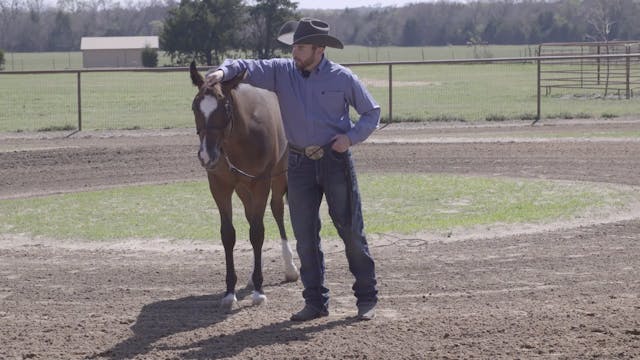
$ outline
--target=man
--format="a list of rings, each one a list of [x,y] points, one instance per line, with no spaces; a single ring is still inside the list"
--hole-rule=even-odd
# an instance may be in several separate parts
[[[377,286],[374,261],[370,254],[365,236],[359,191],[349,148],[365,140],[379,126],[380,108],[355,75],[348,69],[330,61],[324,55],[325,46],[343,49],[342,42],[329,34],[329,25],[321,20],[304,18],[299,21],[289,21],[281,29],[277,40],[292,47],[292,59],[246,60],[226,60],[217,70],[208,72],[206,81],[210,85],[232,78],[246,70],[246,82],[277,93],[286,135],[289,143],[288,176],[288,200],[293,230],[297,241],[297,250],[301,263],[300,273],[303,285],[304,308],[290,317],[294,321],[306,321],[328,315],[329,291],[324,285],[325,265],[319,234],[321,226],[319,212],[323,194],[326,198],[331,219],[344,243],[350,270],[356,279],[353,288],[357,300],[358,318],[364,320],[374,319],[377,300]],[[349,106],[353,106],[361,117],[355,124],[349,119]]]

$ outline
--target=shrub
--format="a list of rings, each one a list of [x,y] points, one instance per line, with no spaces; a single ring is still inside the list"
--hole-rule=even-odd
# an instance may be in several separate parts
[[[0,69],[1,71],[4,67],[5,60],[4,56],[4,52],[1,48],[0,50]]]
[[[524,113],[519,116],[520,121],[521,120],[530,121],[532,120],[536,120],[537,118],[537,114],[529,113]]]
[[[156,49],[153,49],[148,46],[142,51],[142,63],[144,67],[157,67],[158,63],[158,53]]]
[[[497,114],[490,114],[485,117],[486,122],[487,121],[496,121],[494,122],[502,121],[506,121],[507,119],[507,117],[503,115]]]

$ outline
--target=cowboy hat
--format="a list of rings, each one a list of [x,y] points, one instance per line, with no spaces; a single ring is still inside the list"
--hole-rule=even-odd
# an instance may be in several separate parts
[[[303,18],[299,21],[287,21],[281,28],[277,40],[285,45],[306,44],[321,46],[326,46],[340,49],[344,48],[342,42],[338,39],[328,34],[329,30],[329,24],[321,20],[310,18]]]

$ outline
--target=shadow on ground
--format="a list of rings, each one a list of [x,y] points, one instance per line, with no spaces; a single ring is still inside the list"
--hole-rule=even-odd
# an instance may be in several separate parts
[[[323,331],[337,326],[346,325],[356,321],[356,318],[345,318],[316,325],[300,327],[298,323],[287,321],[270,324],[258,329],[245,329],[232,334],[223,334],[182,346],[153,346],[156,341],[181,333],[214,326],[241,310],[237,308],[229,312],[224,310],[219,307],[220,300],[224,297],[224,292],[216,295],[191,296],[178,299],[158,301],[144,306],[131,328],[133,335],[127,339],[104,351],[91,357],[92,359],[103,358],[115,360],[131,359],[157,350],[183,353],[180,358],[191,359],[214,359],[223,358],[239,354],[245,349],[274,344],[285,344],[292,341],[303,341],[307,339],[309,334]],[[237,293],[238,298],[243,298],[250,293],[251,289],[243,289]]]

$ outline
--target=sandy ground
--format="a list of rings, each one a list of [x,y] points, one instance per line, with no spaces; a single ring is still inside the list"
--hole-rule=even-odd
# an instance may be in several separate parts
[[[0,234],[0,359],[254,359],[434,359],[475,358],[632,359],[640,356],[640,219],[631,214],[626,220],[612,222],[598,218],[554,228],[498,233],[480,229],[463,237],[441,238],[428,234],[405,238],[390,234],[369,234],[372,252],[377,261],[380,295],[378,318],[369,322],[355,322],[356,307],[342,245],[335,238],[325,241],[328,287],[332,290],[331,316],[302,324],[289,322],[289,315],[301,307],[301,283],[284,283],[278,243],[270,240],[265,247],[265,279],[268,302],[262,306],[251,306],[249,289],[240,290],[240,306],[229,314],[217,308],[224,291],[224,257],[220,244],[157,240],[94,244]],[[546,121],[534,127],[524,123],[417,125],[392,125],[374,134],[368,142],[353,148],[359,172],[399,172],[444,173],[585,181],[640,186],[640,141],[635,137],[602,137],[597,134],[639,132],[640,121]],[[194,157],[198,142],[192,130],[82,132],[66,138],[61,133],[0,135],[0,200],[143,183],[161,183],[206,178]],[[236,254],[239,279],[248,279],[252,260],[248,244],[241,239]],[[557,138],[557,133],[581,135]]]

